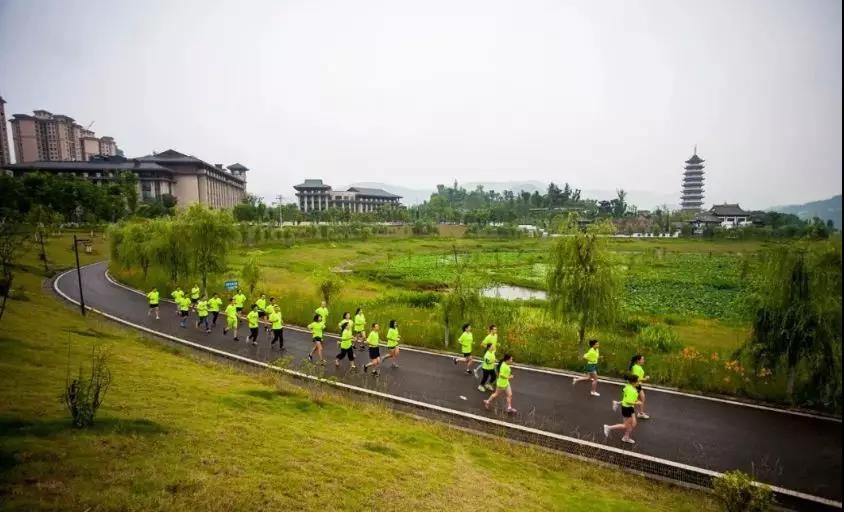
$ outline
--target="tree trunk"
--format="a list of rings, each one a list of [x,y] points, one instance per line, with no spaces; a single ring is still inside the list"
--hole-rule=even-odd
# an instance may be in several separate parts
[[[38,237],[40,245],[40,249],[41,253],[40,256],[42,260],[44,267],[45,274],[48,274],[49,272],[47,257],[44,244],[44,237],[42,233],[38,233]]]
[[[791,365],[793,366],[789,366],[788,371],[786,389],[787,397],[789,401],[793,403],[793,396],[796,377],[796,365]]]
[[[445,348],[449,348],[449,324],[448,320],[446,320],[444,326],[444,344]]]
[[[585,334],[585,319],[580,324],[578,330],[578,346],[581,353],[585,350],[584,342]]]
[[[5,281],[2,292],[2,302],[0,305],[0,320],[2,320],[3,313],[4,313],[7,300],[11,289],[13,277],[11,273],[7,273],[5,277]]]

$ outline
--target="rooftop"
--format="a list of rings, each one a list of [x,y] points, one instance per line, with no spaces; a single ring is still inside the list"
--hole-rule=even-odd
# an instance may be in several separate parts
[[[230,171],[248,171],[249,169],[238,162],[227,167]]]
[[[217,167],[191,155],[184,154],[172,149],[167,150],[159,153],[155,153],[136,158],[136,160],[144,162],[153,162],[165,165],[172,164],[194,164],[209,170],[223,173],[235,180],[240,181],[244,181],[242,177],[229,173],[224,170]]]
[[[332,188],[328,185],[323,183],[322,179],[307,179],[302,183],[294,186],[294,189],[327,189],[325,190]]]
[[[705,160],[701,159],[695,152],[691,158],[688,160],[684,162],[687,164],[696,165],[705,162]]]
[[[382,189],[369,188],[357,187],[350,187],[348,190],[352,192],[355,192],[363,196],[385,198],[400,198],[402,197],[388,192]]]
[[[734,204],[725,203],[721,205],[714,205],[709,211],[712,215],[719,216],[738,216],[749,215],[750,212],[743,210],[738,203]]]

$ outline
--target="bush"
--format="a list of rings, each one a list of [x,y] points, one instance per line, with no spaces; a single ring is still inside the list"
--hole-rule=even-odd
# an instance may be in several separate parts
[[[111,383],[111,373],[108,367],[108,353],[101,349],[95,348],[92,351],[91,372],[90,377],[83,376],[83,368],[80,364],[78,376],[72,380],[68,377],[65,388],[63,399],[71,415],[73,424],[76,428],[84,428],[93,424],[95,415],[102,402]]]
[[[726,473],[713,481],[713,488],[715,496],[721,503],[725,512],[763,512],[769,510],[773,503],[773,494],[767,486],[755,485],[749,475],[739,470],[735,470]]]
[[[646,348],[660,352],[671,352],[679,350],[682,346],[675,331],[666,325],[661,324],[647,326],[639,330],[636,340],[640,346]]]

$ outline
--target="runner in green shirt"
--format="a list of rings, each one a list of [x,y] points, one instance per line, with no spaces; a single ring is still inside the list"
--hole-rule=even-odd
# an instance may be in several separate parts
[[[181,299],[184,295],[184,293],[178,285],[170,294],[172,299],[176,306],[176,313],[178,317],[180,315],[181,307]]]
[[[489,391],[494,391],[493,384],[496,378],[495,368],[496,362],[496,348],[494,343],[487,343],[481,366],[483,373],[478,389],[480,392]]]
[[[339,347],[340,351],[335,358],[335,367],[340,367],[340,361],[346,357],[350,360],[350,369],[356,369],[353,342],[353,323],[350,318],[350,315],[347,311],[343,316],[344,320],[339,323],[340,336]]]
[[[212,327],[216,327],[216,322],[220,312],[223,302],[218,293],[214,293],[212,297],[208,301],[208,308],[212,316]]]
[[[308,356],[309,361],[313,362],[315,353],[319,359],[318,364],[324,364],[325,360],[323,356],[323,349],[322,345],[323,337],[323,332],[325,328],[325,320],[323,316],[319,314],[315,314],[311,323],[307,326],[311,331],[312,335],[313,347]]]
[[[179,300],[180,327],[185,328],[187,319],[189,315],[189,312],[191,303],[189,298],[182,296]]]
[[[472,363],[472,354],[473,338],[471,325],[469,323],[465,323],[462,327],[462,334],[457,340],[460,344],[462,357],[456,357],[452,359],[455,365],[461,362],[465,362],[466,366],[465,373],[471,375],[472,371],[471,367]]]
[[[487,399],[483,401],[484,407],[489,409],[493,400],[495,400],[499,395],[504,394],[506,398],[506,412],[512,414],[518,411],[512,407],[512,387],[509,382],[513,377],[510,365],[513,361],[513,357],[509,354],[505,354],[502,359],[498,362],[497,372],[496,388],[492,395]]]
[[[283,341],[283,321],[280,309],[270,306],[269,307],[273,309],[268,318],[273,335],[270,345],[271,348],[278,340],[280,350],[284,350]]]
[[[326,301],[322,300],[320,307],[316,308],[315,314],[320,315],[324,324],[328,322],[329,310],[328,310]]]
[[[485,347],[490,344],[494,345],[493,346],[493,352],[495,352],[497,348],[498,336],[497,331],[497,327],[493,324],[491,324],[488,329],[488,333],[482,342],[481,346]],[[478,378],[478,372],[482,369],[482,365],[475,366],[474,372],[475,378]]]
[[[629,372],[634,375],[637,376],[638,380],[636,387],[639,394],[639,400],[641,403],[638,407],[637,419],[650,419],[650,417],[645,411],[645,403],[646,399],[644,390],[642,384],[650,379],[650,377],[646,375],[643,366],[645,359],[643,355],[637,354],[631,358]]]
[[[258,314],[261,319],[266,316],[266,309],[268,302],[265,294],[261,294],[259,298],[257,299],[255,303],[257,306],[257,310]]]
[[[399,345],[400,337],[398,329],[398,325],[396,320],[390,320],[386,337],[388,354],[382,358],[381,363],[392,357],[393,361],[391,367],[396,369],[398,366],[398,359],[400,350]]]
[[[639,378],[633,374],[629,374],[627,377],[628,384],[623,387],[622,392],[621,401],[612,401],[612,410],[615,411],[621,406],[621,410],[623,422],[615,425],[603,425],[603,430],[605,437],[609,437],[611,431],[616,430],[624,430],[622,441],[629,444],[635,444],[635,442],[630,436],[637,424],[635,412],[635,406],[642,404],[639,400],[639,393],[635,386],[639,383]]]
[[[244,307],[245,307],[246,297],[239,288],[236,293],[233,297],[237,313],[241,314]]]
[[[370,367],[374,367],[373,374],[375,376],[379,375],[380,359],[380,338],[379,333],[380,327],[378,323],[373,323],[369,334],[367,338],[367,346],[368,344],[370,362],[364,366],[364,373],[366,373]]]
[[[195,306],[196,304],[199,300],[201,292],[200,288],[196,284],[191,288],[190,295],[191,304]]]
[[[197,329],[203,324],[206,333],[210,333],[211,331],[209,327],[208,320],[208,301],[206,296],[202,296],[197,302],[195,307],[197,312],[198,318],[196,325]]]
[[[359,350],[363,350],[365,347],[365,336],[366,338],[365,330],[366,320],[362,308],[358,307],[354,315],[353,332],[355,340],[355,344]]]
[[[156,320],[159,320],[159,308],[160,294],[157,289],[158,288],[153,288],[147,295],[149,306],[148,313],[148,317],[154,310]]]
[[[266,314],[268,319],[271,314],[276,311],[280,312],[280,308],[276,305],[276,301],[274,297],[271,297],[265,309]],[[269,336],[272,331],[271,326],[271,322],[266,325],[266,331]]]
[[[597,397],[601,395],[597,392],[598,380],[597,370],[599,358],[599,344],[598,340],[593,339],[589,341],[589,349],[582,357],[587,363],[585,368],[586,376],[575,376],[572,381],[572,385],[576,385],[578,382],[585,381],[592,381],[590,395]]]
[[[259,316],[257,310],[257,304],[252,304],[250,311],[247,315],[247,322],[250,333],[247,338],[247,342],[252,341],[252,345],[257,345],[257,341],[259,325]]]
[[[239,341],[237,334],[238,322],[238,312],[235,303],[234,297],[231,297],[227,306],[225,310],[226,320],[226,326],[223,330],[224,336],[230,329],[234,334],[234,341]]]

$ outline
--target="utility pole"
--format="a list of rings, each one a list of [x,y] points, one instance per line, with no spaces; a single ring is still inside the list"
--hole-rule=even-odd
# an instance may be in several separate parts
[[[74,243],[74,247],[79,291],[81,313],[84,317],[86,313],[83,292],[81,277],[80,263],[79,261],[78,246],[79,242],[88,244],[91,241],[87,239],[77,239],[76,235],[73,236]]]
[[[277,196],[277,201],[279,212],[279,224],[281,228],[283,225],[282,211],[283,207],[283,198],[282,194]]]

